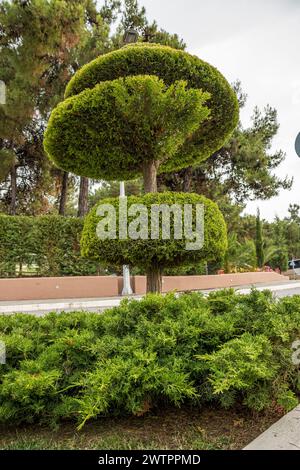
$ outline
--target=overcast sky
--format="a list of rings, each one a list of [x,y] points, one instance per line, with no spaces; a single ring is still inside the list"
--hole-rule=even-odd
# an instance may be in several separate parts
[[[157,20],[159,26],[170,32],[177,32],[187,42],[187,50],[216,66],[230,82],[240,79],[244,90],[248,95],[248,102],[241,115],[243,125],[247,126],[255,104],[262,108],[268,104],[276,108],[281,126],[278,135],[274,141],[274,149],[283,149],[288,156],[277,172],[282,177],[286,175],[296,176],[292,191],[281,191],[280,196],[268,201],[256,201],[248,204],[247,213],[254,213],[258,205],[264,217],[270,220],[277,214],[281,217],[286,216],[289,203],[300,203],[300,160],[295,153],[294,146],[295,139],[300,129],[300,0],[139,0],[139,4],[146,6],[148,18]]]

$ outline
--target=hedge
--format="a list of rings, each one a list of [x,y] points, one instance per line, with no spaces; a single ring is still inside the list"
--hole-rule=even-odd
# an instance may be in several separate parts
[[[200,294],[192,293],[177,297],[171,293],[165,296],[151,294],[140,300],[123,301],[120,306],[106,311],[101,315],[89,312],[53,313],[43,317],[20,314],[0,316],[0,339],[6,343],[7,357],[6,364],[0,366],[0,422],[12,424],[23,422],[34,422],[54,425],[71,418],[81,427],[89,420],[105,416],[128,415],[132,414],[140,416],[157,406],[189,404],[195,407],[204,406],[245,407],[258,411],[267,409],[290,410],[298,404],[299,390],[299,368],[292,360],[292,343],[300,337],[300,296],[275,300],[271,293],[254,291],[248,295],[239,295],[232,290],[212,293],[206,298]]]
[[[49,276],[88,275],[97,274],[99,268],[98,264],[81,257],[80,252],[80,241],[83,225],[82,219],[76,218],[68,218],[57,216],[41,216],[37,217],[0,215],[0,277],[13,277],[25,275]]]
[[[207,105],[210,110],[210,118],[203,122],[199,121],[198,127],[172,157],[163,162],[158,171],[165,172],[182,168],[203,161],[221,148],[237,125],[239,115],[237,98],[232,88],[220,72],[212,66],[196,57],[184,52],[165,46],[144,43],[124,47],[116,51],[103,55],[81,68],[70,81],[66,89],[65,98],[82,99],[80,93],[94,88],[101,83],[126,77],[140,75],[154,75],[161,79],[167,87],[178,81],[185,81],[188,88],[201,90],[210,94]],[[73,131],[61,124],[61,132],[65,139],[64,152],[64,158],[55,149],[54,142],[47,142],[51,135],[52,120],[51,118],[46,135],[46,150],[49,156],[61,167],[69,171],[74,171],[74,158],[79,158],[82,138],[76,146],[77,127]],[[118,175],[120,179],[131,178],[135,169],[134,165],[124,165],[123,172]],[[100,166],[96,175],[96,168],[93,169],[93,177],[99,179],[103,178],[102,168]],[[98,138],[92,127],[89,132],[89,137],[94,136],[96,143]],[[105,146],[96,146],[100,155],[105,150]],[[73,101],[66,100],[66,107],[72,107]],[[110,164],[112,171],[116,162],[113,158]],[[116,178],[113,172],[110,177],[106,173],[106,178],[111,179]],[[68,156],[67,161],[65,156],[66,148]],[[75,172],[82,175],[82,170]],[[138,158],[138,154],[131,157]],[[80,113],[81,119],[85,116]],[[122,152],[119,159],[123,158]],[[112,133],[115,128],[111,128]]]
[[[119,233],[119,198],[108,198],[101,201],[101,205],[96,205],[86,217],[81,241],[82,255],[97,262],[118,265],[126,264],[147,269],[152,266],[156,266],[160,268],[194,264],[202,261],[221,260],[225,253],[227,246],[227,239],[226,226],[223,216],[215,203],[203,196],[191,193],[182,193],[165,192],[161,193],[149,193],[143,196],[131,196],[127,198],[128,212],[133,204],[141,204],[148,209],[148,239],[132,239],[122,240]],[[204,211],[204,244],[201,249],[193,250],[186,249],[187,240],[183,234],[183,239],[175,239],[173,231],[174,225],[174,217],[170,217],[171,228],[170,233],[171,239],[163,239],[160,228],[159,239],[151,239],[151,227],[150,218],[152,205],[165,205],[170,208],[173,204],[177,204],[183,209],[185,203],[193,206],[193,217],[194,221],[193,230],[195,230],[195,212],[197,203],[203,205]],[[100,221],[107,218],[107,214],[103,212],[103,216],[97,215],[98,206],[110,204],[116,211],[116,238],[100,239],[97,234],[97,226]],[[128,225],[139,216],[127,216]],[[141,226],[136,228],[138,232],[146,226],[142,221]],[[184,227],[183,210],[182,211],[182,224]]]

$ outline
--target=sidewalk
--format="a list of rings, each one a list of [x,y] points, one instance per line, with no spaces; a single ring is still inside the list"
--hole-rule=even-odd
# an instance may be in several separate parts
[[[0,301],[0,314],[9,314],[21,312],[24,313],[30,313],[41,316],[52,311],[64,311],[68,312],[82,310],[92,311],[101,313],[106,309],[113,307],[118,306],[125,297],[109,297],[99,299],[95,298],[65,299],[61,299],[12,301]],[[300,281],[283,281],[269,284],[246,285],[235,289],[242,294],[248,294],[251,290],[254,287],[261,291],[267,289],[271,291],[276,295],[281,296],[285,294],[290,295],[294,293],[300,294]],[[202,293],[207,294],[212,291],[218,290],[220,289],[213,289],[211,290],[203,290]],[[141,296],[132,296],[129,298],[140,299],[143,297]]]
[[[300,406],[299,406],[279,420],[252,442],[243,449],[245,450],[300,450]]]

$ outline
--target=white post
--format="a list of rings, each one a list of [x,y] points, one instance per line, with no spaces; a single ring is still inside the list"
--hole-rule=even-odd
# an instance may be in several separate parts
[[[5,105],[6,103],[6,87],[4,81],[0,80],[0,103],[1,105]]]
[[[122,294],[123,296],[132,295],[133,293],[130,282],[130,273],[129,268],[127,265],[123,265],[123,287]],[[124,182],[120,182],[120,197],[125,197],[125,184]]]

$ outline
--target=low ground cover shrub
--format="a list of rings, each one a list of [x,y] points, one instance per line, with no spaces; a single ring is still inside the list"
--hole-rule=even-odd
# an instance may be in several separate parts
[[[229,407],[241,404],[252,409],[260,410],[276,406],[291,409],[298,403],[297,394],[299,390],[299,366],[292,361],[292,343],[300,337],[300,295],[275,301],[270,293],[254,291],[248,295],[240,295],[230,290],[210,294],[207,298],[197,293],[184,294],[177,298],[175,294],[161,295],[151,294],[140,300],[124,300],[120,306],[100,314],[84,312],[52,314],[42,317],[20,314],[0,317],[0,340],[5,342],[7,353],[6,364],[0,366],[0,423],[38,422],[56,424],[65,419],[74,419],[81,428],[88,420],[103,416],[131,414],[142,415],[157,405],[190,403],[196,406],[214,404]]]

